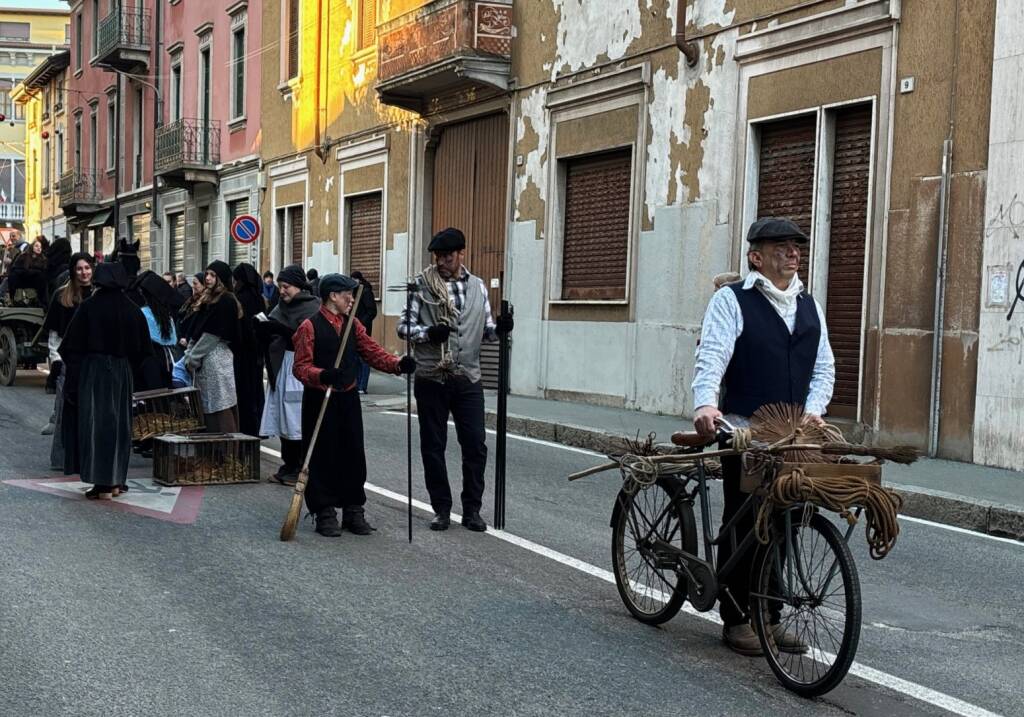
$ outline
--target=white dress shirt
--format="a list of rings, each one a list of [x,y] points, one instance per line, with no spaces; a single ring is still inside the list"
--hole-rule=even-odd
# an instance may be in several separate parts
[[[703,406],[718,406],[719,393],[723,378],[733,355],[736,341],[743,331],[743,315],[734,291],[724,286],[713,295],[705,314],[692,385],[695,411]],[[808,414],[822,415],[831,400],[835,377],[834,357],[829,342],[824,313],[819,303],[814,299],[821,330],[815,363],[812,373],[805,409]],[[792,334],[795,328],[797,300],[781,305],[768,296],[767,279],[757,271],[751,271],[745,279],[742,290],[762,290]],[[727,417],[732,422],[740,416]],[[747,423],[739,419],[740,426]]]

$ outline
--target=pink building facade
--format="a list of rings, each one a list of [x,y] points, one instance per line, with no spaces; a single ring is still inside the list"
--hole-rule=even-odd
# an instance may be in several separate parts
[[[230,223],[237,216],[256,212],[259,202],[261,5],[254,0],[185,0],[171,4],[166,10],[164,33],[165,92],[162,127],[156,130],[156,174],[160,181],[160,208],[163,239],[160,256],[164,270],[189,273],[200,271],[214,259],[223,259],[233,266],[257,258],[259,247],[234,241],[230,235]]]
[[[71,65],[69,69],[68,170],[61,178],[61,205],[69,221],[69,235],[82,249],[105,255],[113,250],[119,237],[139,242],[143,267],[159,271],[195,273],[217,258],[235,265],[258,255],[259,246],[234,243],[228,234],[233,217],[255,211],[259,201],[260,85],[259,60],[261,9],[257,0],[71,0]]]

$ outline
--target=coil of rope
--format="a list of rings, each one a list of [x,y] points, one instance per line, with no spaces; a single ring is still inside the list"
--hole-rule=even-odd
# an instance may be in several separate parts
[[[903,502],[899,495],[862,477],[808,477],[800,467],[779,476],[769,486],[767,499],[762,503],[756,519],[756,537],[763,545],[769,541],[772,512],[799,503],[810,503],[836,512],[852,526],[857,520],[849,509],[855,506],[863,506],[865,510],[867,540],[871,557],[876,560],[884,558],[894,547],[899,533],[898,514]]]
[[[619,459],[623,477],[623,490],[629,495],[634,495],[637,491],[655,484],[660,474],[659,466],[648,457],[641,455],[628,454]]]

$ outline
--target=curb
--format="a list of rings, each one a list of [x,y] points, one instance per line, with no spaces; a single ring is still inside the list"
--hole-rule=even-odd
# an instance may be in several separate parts
[[[1024,541],[1024,507],[996,503],[910,485],[889,484],[905,500],[901,514],[977,532]],[[621,444],[623,440],[635,438],[606,432],[589,427],[558,423],[530,417],[508,414],[506,427],[510,433],[601,453],[609,445]],[[485,411],[485,422],[488,428],[495,428],[496,412],[488,407]]]

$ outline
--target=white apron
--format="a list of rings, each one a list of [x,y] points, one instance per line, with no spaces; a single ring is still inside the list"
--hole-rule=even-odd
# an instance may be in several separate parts
[[[260,436],[276,436],[290,440],[302,440],[301,421],[301,405],[304,386],[293,374],[294,351],[285,351],[283,358],[281,368],[276,378],[275,390],[267,393],[260,429]]]

